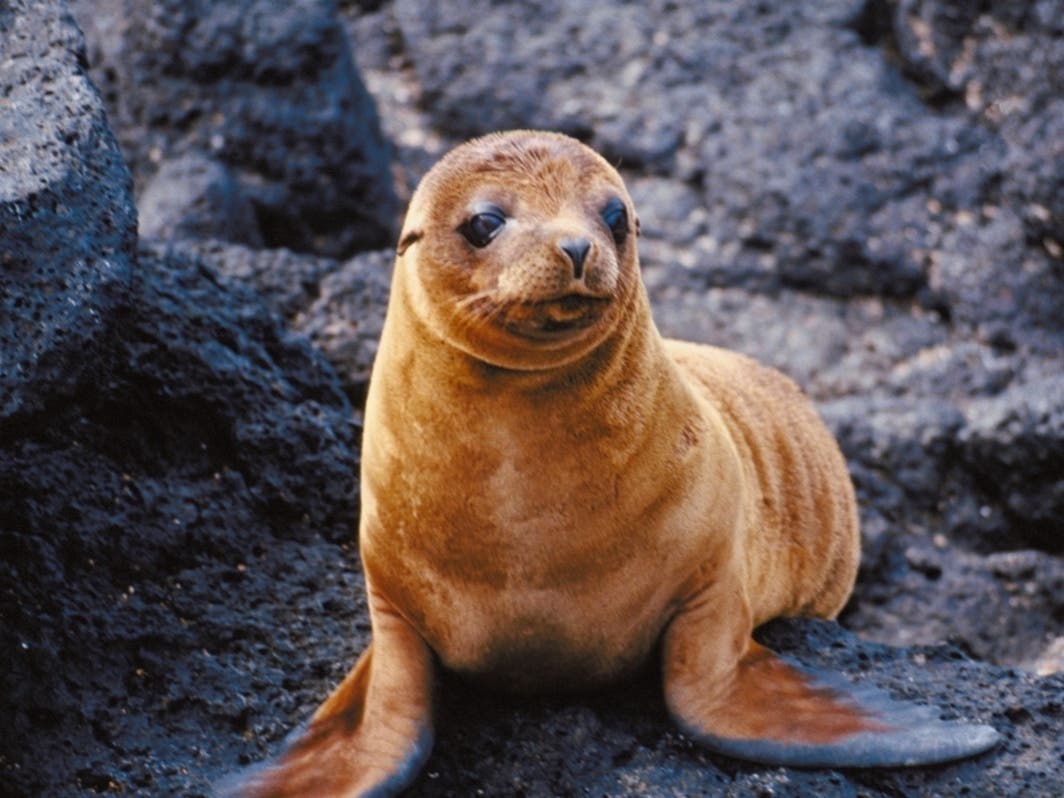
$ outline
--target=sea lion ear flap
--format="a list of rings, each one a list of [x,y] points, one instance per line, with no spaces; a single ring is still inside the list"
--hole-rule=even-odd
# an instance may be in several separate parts
[[[639,237],[641,232],[641,226],[639,217],[635,215],[634,220],[634,232],[636,237]]]
[[[419,230],[414,230],[404,235],[398,243],[396,251],[398,256],[402,256],[405,252],[407,248],[421,239],[423,235],[423,231]]]

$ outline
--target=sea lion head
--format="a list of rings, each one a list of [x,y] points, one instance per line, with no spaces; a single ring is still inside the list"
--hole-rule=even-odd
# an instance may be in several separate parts
[[[640,283],[636,250],[637,219],[620,175],[600,155],[575,139],[555,133],[517,131],[476,138],[452,150],[425,175],[411,201],[398,248],[396,287],[406,293],[411,310],[434,334],[471,356],[494,366],[520,370],[548,369],[575,362],[604,342],[623,322]]]

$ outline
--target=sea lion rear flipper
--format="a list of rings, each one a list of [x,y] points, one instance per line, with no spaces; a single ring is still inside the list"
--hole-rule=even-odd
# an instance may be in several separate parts
[[[710,749],[733,757],[769,764],[802,767],[884,767],[930,764],[954,760],[986,751],[998,741],[1000,735],[990,726],[940,721],[933,710],[894,700],[882,691],[849,685],[833,674],[817,674],[791,665],[752,640],[731,674],[713,674],[716,690],[699,681],[696,673],[685,667],[667,667],[666,690],[671,714],[682,727]]]
[[[226,779],[214,789],[218,798],[342,798],[371,795],[377,798],[396,794],[411,782],[430,752],[433,737],[431,696],[434,677],[431,652],[421,638],[403,619],[370,596],[374,624],[373,641],[349,673],[290,744],[277,758]]]

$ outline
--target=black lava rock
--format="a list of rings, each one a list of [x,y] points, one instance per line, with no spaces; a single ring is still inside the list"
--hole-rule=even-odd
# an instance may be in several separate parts
[[[389,147],[380,134],[376,110],[353,63],[349,47],[331,0],[209,2],[76,0],[73,7],[87,34],[93,74],[102,89],[115,130],[138,184],[138,193],[145,192],[163,163],[192,154],[224,163],[255,210],[258,234],[267,245],[337,257],[391,243],[398,210],[389,175]],[[229,240],[247,242],[249,233],[241,225]]]
[[[31,3],[11,3],[0,20],[0,98],[0,222],[0,430],[9,427],[18,414],[37,411],[74,387],[97,352],[116,308],[123,304],[130,284],[132,252],[136,239],[136,212],[130,197],[130,178],[107,123],[102,102],[87,76],[82,37],[63,5],[49,2],[30,12]]]
[[[620,165],[639,207],[645,279],[663,332],[743,349],[795,376],[816,399],[844,448],[860,495],[865,549],[859,583],[841,622],[878,644],[821,621],[777,621],[759,632],[764,642],[804,663],[997,728],[1005,740],[975,760],[934,768],[841,772],[758,767],[705,753],[667,721],[654,662],[636,679],[600,693],[530,699],[499,696],[444,676],[436,749],[411,794],[808,795],[1056,795],[1064,762],[1064,570],[1061,541],[1064,336],[1061,224],[1061,2],[973,6],[944,0],[837,0],[816,4],[441,3],[230,0],[196,3],[78,0],[74,8],[87,30],[93,72],[133,173],[126,171],[87,71],[83,40],[61,2],[16,0],[0,8],[0,793],[18,796],[95,794],[208,796],[213,779],[276,751],[350,667],[370,635],[356,549],[358,415],[383,313],[391,252],[350,253],[390,243],[395,214],[389,151],[403,180],[415,179],[451,140],[505,126],[555,127],[586,139]],[[376,96],[395,149],[383,142],[351,54]],[[141,198],[146,239],[138,244],[132,185]]]
[[[220,163],[196,152],[164,162],[141,193],[139,201],[139,232],[141,236],[168,240],[201,239],[226,240],[259,248],[264,245],[253,206],[230,171]]]
[[[294,656],[300,630],[272,631],[271,611],[319,605],[333,590],[341,616],[358,608],[361,579],[342,565],[357,513],[357,428],[335,374],[304,338],[292,333],[259,295],[219,276],[204,261],[160,247],[137,250],[130,180],[104,121],[100,100],[85,77],[80,35],[60,3],[31,3],[1,17],[5,91],[25,112],[25,119],[2,115],[4,126],[19,125],[19,134],[3,149],[4,357],[14,353],[17,367],[0,371],[4,407],[0,423],[0,667],[0,778],[5,795],[67,795],[116,790],[146,794],[205,794],[204,761],[232,750],[232,741],[210,743],[204,730],[237,727],[248,719],[248,698],[268,688],[259,669]],[[299,562],[324,558],[339,563],[307,588],[307,574],[281,585]],[[241,586],[261,592],[253,608],[231,610],[231,595]],[[243,649],[256,664],[236,670],[229,658]]]
[[[246,719],[246,700],[262,690],[255,674],[275,657],[294,659],[293,644],[270,631],[261,613],[326,600],[328,584],[347,579],[336,605],[353,613],[362,584],[356,574],[344,574],[339,545],[352,542],[357,511],[357,430],[335,375],[304,339],[289,332],[258,296],[224,284],[203,262],[144,249],[139,254],[128,306],[119,311],[77,385],[38,413],[24,413],[0,435],[0,565],[3,573],[0,708],[11,732],[4,735],[4,783],[18,794],[60,794],[71,785],[146,789],[147,795],[204,784],[202,774],[188,776],[196,758],[220,753],[203,737],[202,724],[230,728]],[[336,561],[281,585],[302,558],[330,559]],[[246,585],[260,581],[267,597],[241,609]],[[178,728],[188,728],[199,741],[190,761]],[[248,670],[236,669],[230,659],[241,650],[249,654]],[[95,766],[102,747],[108,751],[103,779]],[[263,628],[249,631],[249,610]],[[28,738],[39,742],[30,750],[18,743]]]

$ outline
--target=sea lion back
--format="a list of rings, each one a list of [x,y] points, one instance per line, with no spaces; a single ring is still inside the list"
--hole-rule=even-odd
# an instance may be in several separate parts
[[[851,593],[858,568],[860,540],[855,497],[846,464],[835,440],[803,392],[789,377],[740,354],[708,345],[666,339],[665,348],[693,389],[720,415],[738,451],[745,470],[743,522],[755,624],[780,615],[809,615],[831,618],[838,614]]]

